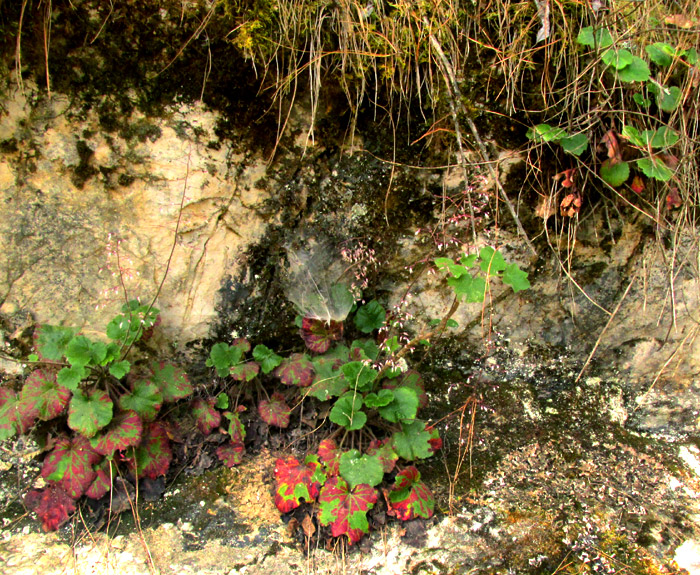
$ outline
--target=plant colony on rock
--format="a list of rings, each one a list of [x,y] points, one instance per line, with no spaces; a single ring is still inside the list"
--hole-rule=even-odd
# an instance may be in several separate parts
[[[436,328],[402,344],[391,331],[392,323],[383,307],[374,300],[355,309],[353,326],[366,337],[343,343],[344,322],[303,316],[298,323],[307,351],[282,357],[261,343],[253,348],[245,338],[213,344],[207,362],[227,387],[256,385],[265,397],[256,405],[260,418],[270,426],[288,428],[293,412],[309,399],[327,405],[328,436],[320,441],[316,450],[300,460],[293,456],[278,458],[275,469],[275,505],[285,514],[304,504],[313,505],[318,521],[336,537],[346,535],[351,545],[369,531],[368,511],[380,500],[379,486],[389,477],[389,485],[382,491],[390,515],[403,520],[432,517],[436,501],[413,463],[431,457],[442,445],[437,431],[417,414],[428,402],[421,375],[407,366],[403,356],[456,322],[450,319],[462,299],[468,302],[483,302],[493,280],[497,278],[516,292],[529,288],[528,276],[514,264],[507,264],[500,252],[486,246],[477,254],[462,256],[458,262],[448,258],[435,259],[436,268],[448,272],[447,282],[455,291],[455,303]],[[84,495],[97,500],[109,492],[119,475],[134,481],[166,475],[172,458],[167,422],[160,412],[164,404],[187,400],[197,429],[206,436],[226,424],[229,440],[217,448],[218,457],[229,468],[240,463],[245,450],[246,431],[239,417],[243,406],[228,407],[235,390],[188,400],[194,391],[184,371],[171,364],[152,361],[144,375],[135,376],[127,359],[132,346],[156,324],[158,311],[132,300],[107,327],[108,344],[91,340],[70,327],[42,326],[37,330],[37,356],[29,358],[43,366],[30,372],[19,395],[9,388],[0,388],[0,440],[28,431],[37,420],[52,422],[55,438],[49,440],[41,474],[48,487],[27,493],[24,504],[35,511],[47,531],[58,528],[76,508],[76,501]],[[348,288],[335,284],[330,296],[343,300],[348,310],[353,306]]]

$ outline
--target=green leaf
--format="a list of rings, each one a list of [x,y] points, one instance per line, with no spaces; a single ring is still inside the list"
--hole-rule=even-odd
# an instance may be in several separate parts
[[[77,332],[79,328],[47,325],[43,325],[39,328],[37,340],[37,348],[42,357],[49,360],[57,361],[64,357],[66,347]]]
[[[679,139],[678,133],[671,129],[664,126],[653,132],[650,143],[652,148],[666,148],[675,145]]]
[[[637,56],[633,56],[633,59],[631,63],[623,68],[617,70],[617,74],[620,80],[627,83],[636,82],[644,82],[650,79],[650,70],[646,62]]]
[[[531,128],[530,128],[526,134],[528,138],[536,142],[546,142],[557,141],[561,138],[569,137],[564,129],[558,127],[554,127],[548,124],[539,124]]]
[[[419,404],[418,396],[415,390],[408,387],[398,387],[392,391],[394,396],[390,403],[383,407],[379,407],[378,412],[387,421],[394,423],[401,421],[415,419]]]
[[[494,276],[498,274],[498,272],[505,270],[506,264],[502,254],[497,250],[489,246],[485,246],[479,251],[479,256],[481,260],[480,265],[481,270],[490,276]]]
[[[329,419],[333,422],[349,430],[357,430],[362,428],[365,424],[367,420],[366,414],[361,411],[363,400],[361,395],[352,392],[348,392],[341,396],[335,403],[329,415]]]
[[[528,279],[528,273],[521,270],[515,263],[512,263],[507,265],[502,277],[503,284],[510,285],[515,293],[531,288],[531,285]]]
[[[569,137],[563,138],[559,142],[565,152],[569,153],[578,157],[587,150],[589,143],[588,138],[586,134],[580,133]]]
[[[651,104],[651,100],[641,95],[643,94],[638,93],[634,93],[632,97],[633,97],[633,99],[640,107],[647,108],[652,105]]]
[[[109,424],[112,419],[113,409],[113,404],[106,391],[98,389],[88,393],[87,395],[78,390],[74,391],[69,406],[68,426],[87,438],[91,438],[96,434],[98,430]]]
[[[602,164],[600,170],[600,177],[612,187],[617,187],[623,184],[628,178],[630,173],[629,164],[626,162],[620,162],[613,164],[609,160],[605,160]]]
[[[630,65],[633,61],[634,57],[629,50],[623,49],[618,50],[610,49],[602,54],[602,59],[605,64],[613,67],[619,71],[620,70]]]
[[[432,442],[439,439],[436,429],[427,430],[425,422],[419,420],[415,420],[410,422],[402,422],[402,431],[393,433],[393,445],[396,452],[400,457],[409,461],[428,458],[434,453],[435,449]]]
[[[447,269],[451,273],[453,277],[459,277],[469,272],[466,266],[454,263],[454,261],[450,258],[436,258],[434,261],[438,269]]]
[[[80,365],[75,365],[70,367],[64,367],[58,372],[56,380],[58,384],[68,389],[73,391],[77,389],[80,382],[87,377],[88,372],[84,366]]]
[[[648,140],[643,137],[636,128],[632,126],[624,125],[622,129],[621,134],[624,138],[628,139],[633,145],[640,147],[644,147],[648,144]]]
[[[657,65],[666,67],[671,65],[676,51],[673,47],[666,43],[659,42],[646,46],[645,49],[651,60]]]
[[[16,393],[8,388],[0,387],[0,442],[14,436],[18,429],[17,422],[17,409],[18,399]]]
[[[219,409],[228,409],[229,407],[229,398],[227,394],[223,392],[217,396],[216,400],[215,407]]]
[[[122,361],[113,363],[109,367],[109,372],[114,378],[121,379],[129,373],[131,365],[129,361],[124,360]]]
[[[262,344],[258,344],[253,350],[253,357],[259,364],[264,374],[267,374],[281,364],[283,358],[276,354],[271,350]]]
[[[354,319],[354,323],[359,330],[364,333],[370,333],[375,330],[380,328],[384,325],[386,317],[386,310],[375,300],[373,300],[359,308]]]
[[[686,51],[685,57],[688,63],[692,66],[697,65],[700,60],[698,52],[695,48],[691,48]]]
[[[219,377],[226,377],[229,373],[231,366],[235,365],[241,361],[242,351],[239,347],[231,347],[225,343],[221,342],[212,346],[209,357],[206,361],[207,366],[216,368]]]
[[[682,91],[676,86],[667,87],[662,87],[656,94],[656,98],[657,106],[666,112],[673,112],[680,104],[682,97]]]
[[[341,369],[347,383],[351,390],[365,391],[369,391],[378,374],[378,372],[368,365],[360,361],[355,361],[344,364]]]
[[[600,28],[594,31],[593,26],[581,28],[577,37],[577,41],[579,44],[591,47],[596,47],[600,49],[607,48],[612,45],[614,41],[610,32],[607,28]]]
[[[654,157],[649,158],[637,159],[637,166],[647,177],[662,181],[669,181],[673,176],[673,172],[660,158]]]
[[[358,485],[363,484],[375,486],[382,482],[384,475],[384,470],[378,456],[374,456],[366,454],[361,455],[359,451],[354,448],[345,452],[340,456],[339,467],[339,473],[341,477],[347,481],[351,489]]]
[[[377,394],[373,392],[367,394],[364,398],[364,403],[367,407],[372,408],[384,407],[392,402],[394,398],[394,395],[392,391],[388,389],[380,389]]]
[[[354,340],[350,346],[351,354],[353,358],[357,358],[356,352],[360,351],[360,359],[367,359],[375,361],[379,355],[380,351],[374,340],[370,339],[366,340]]]
[[[279,366],[275,369],[274,374],[285,384],[300,387],[307,387],[311,385],[314,379],[315,373],[312,361],[304,353],[295,353],[288,358],[283,360]]]
[[[484,301],[486,290],[486,281],[481,277],[477,277],[475,278],[468,274],[457,278],[448,278],[447,283],[454,289],[456,296],[464,295],[467,302],[474,303],[480,303]]]
[[[157,385],[147,381],[142,380],[134,382],[132,392],[121,396],[119,400],[120,407],[125,410],[134,410],[145,421],[150,421],[154,420],[163,403],[163,397]]]

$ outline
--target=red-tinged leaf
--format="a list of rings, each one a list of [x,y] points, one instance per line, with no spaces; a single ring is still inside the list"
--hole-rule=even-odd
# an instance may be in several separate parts
[[[230,375],[234,380],[247,382],[252,380],[259,374],[260,368],[259,364],[253,361],[249,361],[244,363],[240,363],[231,367],[230,370]]]
[[[0,441],[10,438],[15,435],[18,429],[18,420],[17,407],[18,401],[17,394],[13,391],[7,388],[0,388]]]
[[[87,490],[96,477],[93,467],[102,457],[91,448],[88,440],[82,436],[75,436],[72,440],[63,438],[56,441],[54,448],[44,461],[41,474],[43,478],[61,486],[70,497],[77,499]]]
[[[127,410],[132,410],[139,414],[143,421],[153,421],[162,406],[163,400],[163,396],[156,384],[142,380],[134,383],[132,387],[132,392],[124,395],[120,397],[119,402],[121,408]]]
[[[378,493],[376,489],[365,484],[356,485],[351,491],[347,482],[340,477],[333,477],[325,483],[319,494],[318,507],[319,520],[322,525],[331,525],[331,531],[333,536],[347,535],[351,545],[359,541],[363,535],[370,531],[366,514],[376,503]]]
[[[202,399],[204,398],[198,398],[192,401],[191,406],[192,412],[196,420],[196,426],[203,435],[208,435],[221,424],[221,413],[215,408],[216,398]]]
[[[150,423],[144,430],[141,443],[134,453],[134,458],[130,460],[130,464],[135,467],[139,477],[148,477],[155,480],[158,476],[167,474],[172,457],[172,453],[169,440],[165,428],[160,423]]]
[[[366,451],[367,455],[377,455],[385,473],[389,473],[392,472],[399,457],[394,450],[390,438],[383,441],[375,440],[371,441]]]
[[[247,339],[243,338],[237,338],[232,341],[231,347],[235,347],[240,349],[244,353],[248,353],[251,349],[251,344]]]
[[[113,417],[113,404],[107,392],[103,390],[97,389],[85,394],[78,390],[74,391],[69,406],[68,427],[90,439],[100,430],[110,423]]]
[[[34,411],[40,419],[47,421],[56,417],[64,411],[71,397],[71,391],[57,384],[55,371],[43,369],[33,371],[26,379],[21,394],[22,408],[27,420]]]
[[[111,490],[112,485],[114,478],[118,475],[115,463],[109,459],[105,459],[95,468],[96,476],[94,480],[84,494],[91,499],[99,499]]]
[[[143,426],[141,419],[135,411],[127,410],[118,414],[101,434],[90,441],[92,448],[98,453],[104,456],[110,456],[116,451],[126,450],[129,447],[136,447],[141,441]]]
[[[343,332],[343,323],[339,321],[331,320],[327,322],[323,320],[305,317],[302,321],[302,325],[300,334],[307,347],[311,352],[319,354],[325,353],[330,347],[333,341],[341,340]]]
[[[287,385],[292,385],[300,387],[309,387],[313,381],[315,373],[313,365],[310,359],[304,354],[292,354],[288,359],[283,360],[281,364],[276,368],[274,373],[281,381]]]
[[[322,466],[316,455],[308,455],[302,464],[292,456],[285,459],[277,459],[275,469],[275,475],[277,483],[275,495],[275,504],[282,513],[287,513],[299,506],[302,499],[308,502],[314,501],[318,495],[321,482],[325,480],[322,470]]]
[[[394,485],[389,495],[390,514],[395,516],[404,521],[410,520],[418,517],[429,518],[434,514],[435,501],[432,493],[425,483],[420,480],[420,474],[414,465],[403,470],[396,476]]]
[[[402,377],[384,382],[383,383],[382,388],[393,390],[399,387],[407,387],[414,390],[418,397],[419,403],[418,405],[419,409],[425,408],[428,402],[428,398],[425,389],[422,377],[419,372],[412,370],[408,370]]]
[[[223,416],[230,420],[229,428],[228,431],[231,439],[230,439],[233,444],[243,444],[246,436],[246,431],[239,417],[239,413],[224,412]]]
[[[681,207],[683,203],[681,198],[676,187],[670,185],[666,198],[666,205],[668,210]]]
[[[429,448],[430,453],[433,454],[440,450],[442,448],[443,442],[439,436],[437,430],[431,427],[427,427],[426,430],[431,433],[431,437],[428,441],[430,447]]]
[[[69,496],[60,486],[52,485],[45,489],[29,491],[24,497],[24,503],[27,508],[35,512],[42,523],[42,527],[45,532],[54,531],[67,521],[69,517],[76,509],[74,499]]]
[[[151,381],[156,384],[163,397],[163,402],[173,402],[191,395],[193,391],[192,387],[185,372],[179,368],[171,364],[163,362],[152,362],[150,367],[152,372]]]
[[[635,175],[633,179],[631,184],[630,185],[631,188],[635,193],[640,194],[644,191],[644,183],[642,179],[639,175]]]
[[[284,395],[280,393],[274,393],[269,400],[261,400],[258,406],[258,411],[261,417],[267,424],[282,428],[288,427],[290,420],[291,408],[286,404]]]
[[[602,141],[607,149],[607,155],[613,165],[614,164],[622,161],[622,157],[620,149],[618,140],[613,130],[610,130],[603,136]]]
[[[223,463],[227,467],[231,468],[241,463],[245,450],[243,443],[235,443],[229,442],[217,448],[216,452],[217,456]]]
[[[317,452],[320,460],[325,465],[325,472],[327,477],[333,477],[339,475],[339,463],[342,453],[333,439],[323,439],[320,444]]]

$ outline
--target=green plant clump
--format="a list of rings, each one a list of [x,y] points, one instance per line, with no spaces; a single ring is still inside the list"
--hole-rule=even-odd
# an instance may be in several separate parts
[[[392,333],[396,323],[376,299],[362,305],[354,312],[353,323],[361,337],[344,342],[343,321],[302,317],[300,334],[307,351],[281,356],[261,343],[252,348],[246,339],[212,345],[206,364],[217,374],[221,388],[216,396],[191,398],[194,390],[185,373],[175,365],[151,360],[146,376],[133,376],[129,356],[134,345],[156,324],[159,310],[130,301],[106,328],[108,343],[93,340],[68,327],[42,326],[37,330],[35,363],[39,366],[29,374],[20,393],[0,387],[0,440],[28,431],[39,420],[49,422],[55,437],[41,468],[49,487],[26,494],[25,504],[35,511],[47,530],[57,529],[75,509],[77,500],[83,496],[99,499],[109,492],[117,475],[154,478],[167,474],[172,457],[168,427],[162,416],[163,405],[188,400],[187,414],[203,436],[224,428],[228,438],[215,452],[225,466],[239,465],[245,452],[246,431],[239,417],[243,406],[230,406],[230,397],[251,396],[252,389],[258,390],[257,414],[268,426],[285,429],[306,400],[326,404],[327,424],[321,427],[328,434],[301,460],[291,455],[276,460],[275,505],[285,514],[304,504],[313,504],[317,521],[335,537],[345,536],[351,545],[369,531],[368,511],[379,501],[379,486],[388,478],[388,514],[403,520],[433,516],[435,500],[415,464],[434,455],[442,443],[436,429],[418,415],[428,402],[421,375],[408,367],[405,359],[415,348],[456,323],[451,317],[461,302],[484,302],[494,281],[500,281],[517,292],[530,288],[526,274],[491,247],[483,247],[478,254],[464,255],[456,262],[449,258],[436,258],[435,267],[445,272],[456,299],[444,318],[430,323],[411,341]]]

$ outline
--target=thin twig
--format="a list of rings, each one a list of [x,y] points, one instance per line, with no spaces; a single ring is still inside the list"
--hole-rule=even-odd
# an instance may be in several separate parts
[[[609,318],[605,326],[601,332],[583,367],[576,378],[575,382],[579,381],[588,366],[601,342],[603,337],[616,315],[629,292],[637,276],[634,275],[621,298]]]

